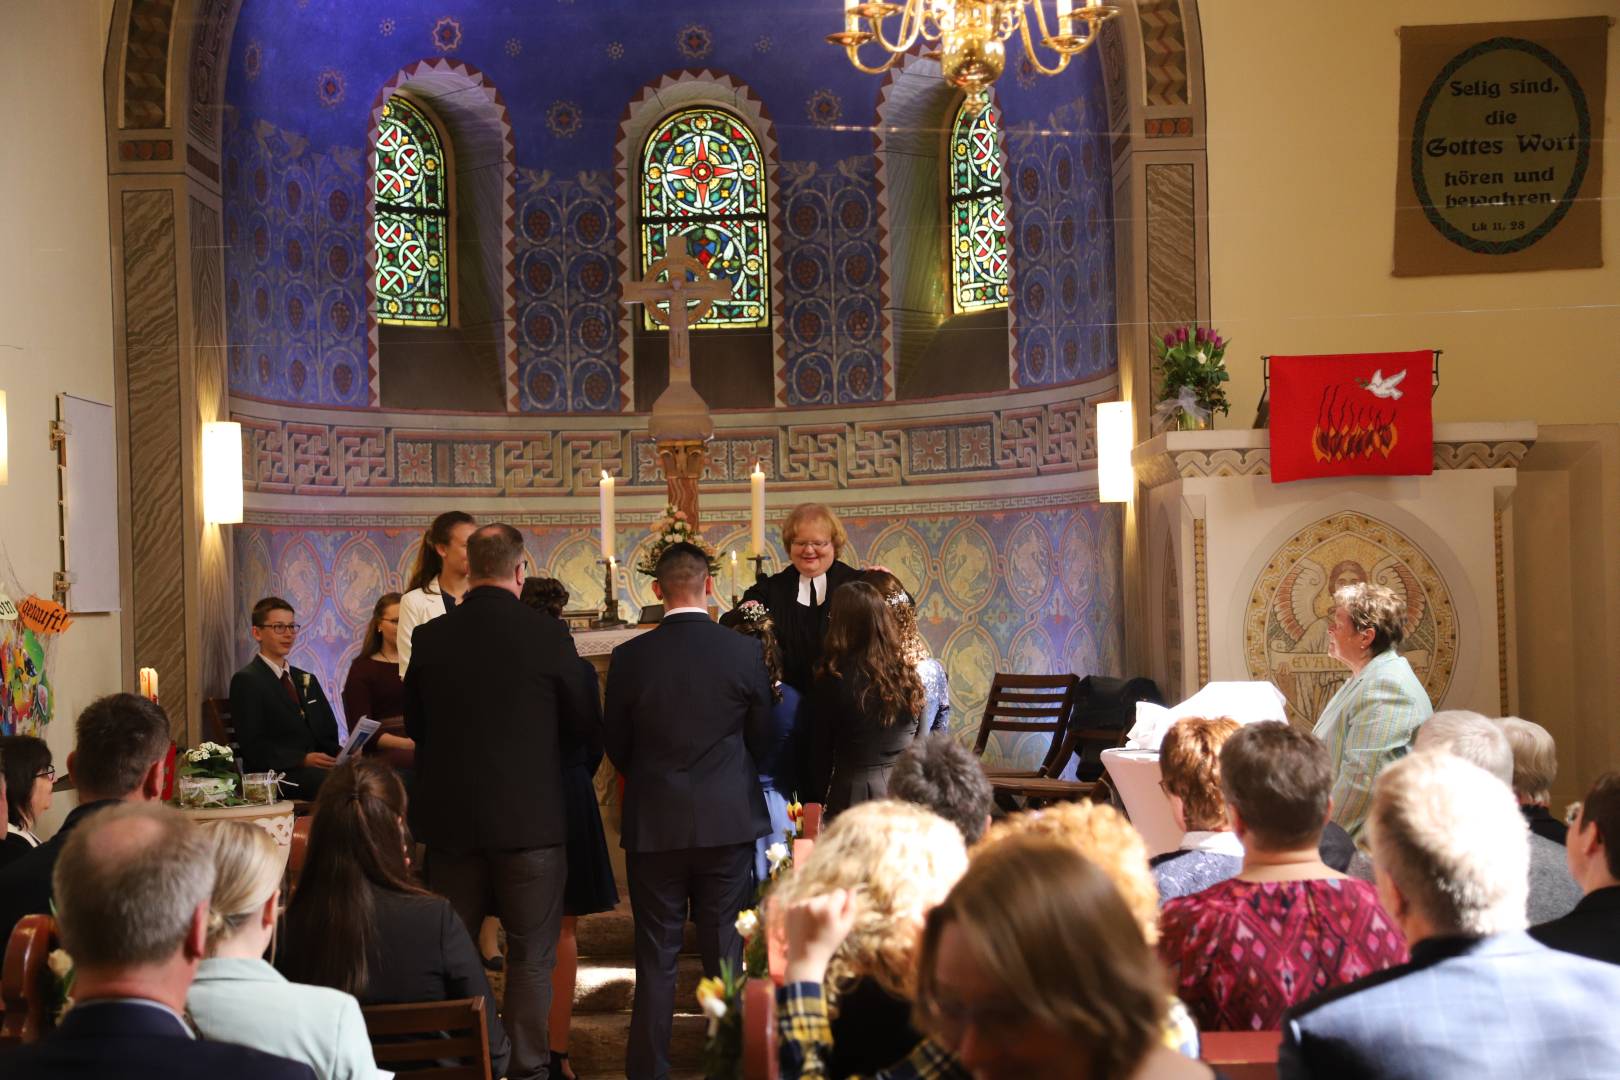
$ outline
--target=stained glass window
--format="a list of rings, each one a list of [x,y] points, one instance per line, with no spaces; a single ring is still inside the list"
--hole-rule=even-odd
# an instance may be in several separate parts
[[[756,139],[742,120],[717,109],[700,107],[681,110],[663,119],[648,136],[641,160],[639,221],[642,270],[672,250],[694,256],[715,275],[732,281],[733,297],[718,301],[694,329],[769,325],[767,198],[763,159]],[[645,316],[647,329],[659,328]]]
[[[449,324],[448,208],[446,162],[437,130],[421,109],[398,93],[385,101],[373,157],[375,212],[373,239],[376,254],[375,299],[379,322],[409,325],[444,326]]]
[[[954,122],[949,145],[949,185],[948,214],[953,306],[957,313],[1007,306],[1009,291],[1009,257],[1006,204],[1002,189],[1001,135],[999,109],[988,104],[975,113],[964,103]]]

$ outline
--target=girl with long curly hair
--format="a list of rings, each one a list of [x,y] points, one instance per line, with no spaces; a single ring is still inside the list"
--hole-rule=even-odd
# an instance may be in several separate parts
[[[898,757],[917,735],[925,702],[925,689],[905,650],[905,641],[893,611],[879,590],[862,581],[850,582],[833,593],[827,638],[806,705],[811,745],[810,794],[822,794],[828,818],[855,804],[885,797],[889,775]]]

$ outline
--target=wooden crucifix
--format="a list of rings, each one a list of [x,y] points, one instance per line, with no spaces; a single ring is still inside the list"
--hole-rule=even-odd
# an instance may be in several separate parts
[[[648,431],[656,442],[668,490],[668,501],[685,512],[694,529],[700,528],[697,485],[706,460],[706,442],[713,436],[713,423],[706,403],[691,384],[689,327],[708,314],[714,302],[732,295],[732,284],[712,277],[700,262],[687,254],[669,254],[648,266],[642,280],[628,283],[623,287],[623,302],[644,304],[652,321],[668,328],[668,386],[653,405]]]

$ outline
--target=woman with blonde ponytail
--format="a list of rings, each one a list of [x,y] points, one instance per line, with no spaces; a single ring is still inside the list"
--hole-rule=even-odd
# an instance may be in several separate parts
[[[359,1004],[353,996],[333,989],[290,983],[262,958],[273,941],[284,857],[270,835],[255,824],[226,820],[202,825],[212,845],[217,876],[210,903],[206,959],[202,960],[187,999],[187,1011],[203,1039],[235,1043],[308,1064],[322,1080],[356,1080],[376,1076],[376,1068]]]

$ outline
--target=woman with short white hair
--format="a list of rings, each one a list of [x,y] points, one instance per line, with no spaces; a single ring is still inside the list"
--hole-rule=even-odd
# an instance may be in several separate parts
[[[1539,724],[1517,717],[1505,717],[1497,721],[1507,737],[1513,753],[1513,790],[1532,833],[1562,845],[1567,843],[1568,826],[1550,812],[1551,787],[1557,773],[1556,747],[1552,735]]]

